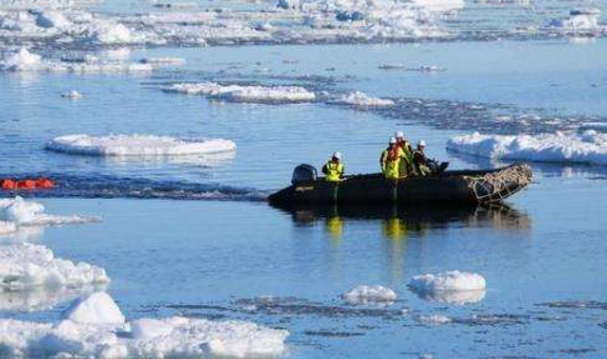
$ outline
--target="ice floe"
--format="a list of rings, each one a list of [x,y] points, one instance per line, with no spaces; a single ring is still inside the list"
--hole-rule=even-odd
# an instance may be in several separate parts
[[[8,319],[0,320],[0,344],[5,348],[3,352],[10,358],[29,356],[48,358],[110,358],[114,359],[133,358],[200,357],[210,355],[241,357],[252,356],[273,356],[282,354],[287,349],[284,342],[289,333],[285,330],[280,330],[263,327],[250,322],[238,321],[213,321],[180,317],[174,317],[163,319],[151,319],[147,318],[121,323],[124,317],[111,297],[104,293],[96,293],[75,302],[64,319],[56,323],[41,323]],[[73,318],[74,311],[80,313],[78,318]]]
[[[27,243],[18,243],[9,245],[0,245],[0,287],[4,290],[27,290],[38,286],[51,287],[76,287],[99,283],[106,283],[110,280],[104,269],[84,262],[75,263],[71,261],[54,257],[53,252],[45,246]]]
[[[389,107],[395,104],[393,100],[387,99],[383,99],[371,96],[359,91],[355,91],[341,96],[329,102],[336,104],[348,105],[355,107]]]
[[[411,289],[419,291],[435,292],[442,291],[458,291],[481,290],[486,288],[486,281],[480,274],[457,271],[455,271],[449,271],[437,274],[427,274],[415,276],[412,278],[408,285]]]
[[[87,223],[99,221],[99,217],[91,216],[74,215],[64,216],[46,214],[44,206],[39,203],[31,201],[27,201],[17,195],[14,199],[0,199],[0,230],[8,234],[11,229],[15,230],[19,227],[24,226],[36,226],[59,225],[70,224]]]
[[[385,304],[389,304],[393,302],[397,299],[397,295],[392,289],[379,285],[374,286],[360,285],[347,292],[342,294],[342,298],[349,304],[355,305],[360,304],[369,304],[374,303]]]
[[[431,315],[420,315],[415,317],[415,320],[423,324],[430,325],[439,325],[451,323],[453,319],[447,316],[439,314],[433,314]]]
[[[125,135],[91,136],[83,134],[71,135],[57,137],[47,143],[45,148],[48,150],[70,154],[97,156],[169,156],[218,153],[223,152],[235,151],[237,145],[232,141],[221,139],[178,138],[165,136],[143,135]]]
[[[202,83],[189,83],[175,84],[165,89],[165,91],[193,95],[199,95],[232,102],[263,103],[291,103],[310,102],[316,99],[315,93],[309,91],[302,87],[294,86],[255,86],[223,85],[212,82],[204,82]]]
[[[159,65],[184,65],[186,62],[186,60],[182,58],[176,57],[149,57],[145,58],[141,58],[140,63],[146,64]]]
[[[81,297],[74,301],[64,313],[64,318],[78,323],[91,324],[122,324],[125,322],[125,318],[112,298],[106,292],[96,292],[89,295]]]
[[[72,301],[81,296],[99,290],[103,290],[106,285],[102,284],[91,286],[88,285],[75,288],[64,287],[52,288],[41,286],[36,287],[25,290],[0,290],[0,311],[23,312],[32,312],[48,310],[59,304]]]
[[[75,90],[71,90],[67,92],[61,94],[61,97],[72,100],[77,100],[82,98],[83,96],[81,93]]]
[[[470,155],[495,159],[563,163],[581,163],[599,165],[607,165],[607,134],[589,130],[579,134],[573,133],[568,134],[560,132],[550,134],[505,136],[501,135],[486,135],[475,133],[469,135],[457,136],[450,139],[447,144],[447,149]]]
[[[601,10],[594,8],[589,9],[572,9],[567,18],[557,19],[550,22],[550,27],[573,35],[581,33],[585,33],[590,35],[594,34],[598,35],[607,32],[607,27],[599,23],[599,19],[601,14]]]
[[[131,73],[150,72],[153,68],[151,64],[134,63],[112,60],[102,60],[93,56],[86,56],[79,58],[64,57],[60,60],[45,58],[35,53],[30,52],[27,48],[22,48],[17,51],[5,52],[0,60],[0,72],[61,72],[84,73],[101,73],[124,72]]]
[[[449,271],[437,274],[429,274],[414,276],[409,283],[408,287],[423,299],[427,300],[460,305],[474,303],[481,301],[485,295],[486,281],[480,274],[456,271]]]

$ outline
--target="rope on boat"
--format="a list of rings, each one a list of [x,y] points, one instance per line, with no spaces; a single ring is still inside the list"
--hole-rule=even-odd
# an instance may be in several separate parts
[[[516,193],[531,183],[532,177],[532,173],[531,168],[527,165],[522,164],[512,166],[504,170],[489,173],[476,177],[468,177],[468,186],[470,187],[479,203],[489,203],[502,202],[508,197]]]

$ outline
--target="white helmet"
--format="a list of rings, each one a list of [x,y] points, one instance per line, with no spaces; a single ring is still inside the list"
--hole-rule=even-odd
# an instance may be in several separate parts
[[[336,151],[334,152],[332,157],[338,160],[341,160],[342,158],[342,154],[338,151]]]
[[[424,140],[420,140],[417,145],[419,147],[425,147],[426,145],[426,144]]]
[[[389,144],[396,144],[397,142],[397,141],[396,137],[391,137],[389,141]]]
[[[396,131],[394,137],[397,139],[404,139],[405,137],[403,132],[401,131]]]

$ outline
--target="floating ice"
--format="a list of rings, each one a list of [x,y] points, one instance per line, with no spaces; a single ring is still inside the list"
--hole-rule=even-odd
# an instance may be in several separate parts
[[[0,62],[0,71],[15,72],[30,72],[34,71],[43,72],[66,72],[83,73],[116,72],[148,72],[154,70],[150,64],[132,63],[117,61],[104,61],[92,56],[86,56],[82,58],[75,59],[67,57],[59,61],[42,57],[23,48],[18,51],[5,53]]]
[[[360,285],[342,295],[342,298],[348,303],[354,305],[358,304],[381,303],[389,303],[393,302],[398,298],[395,292],[389,288],[384,287],[380,285],[372,286]]]
[[[0,199],[0,223],[4,223],[5,228],[10,229],[11,225],[6,223],[12,223],[15,226],[34,226],[57,225],[70,224],[87,223],[99,221],[98,217],[75,215],[65,216],[51,215],[44,213],[45,209],[43,205],[37,202],[27,201],[17,195],[14,199]]]
[[[177,138],[165,136],[141,135],[114,135],[97,137],[81,134],[57,137],[46,144],[46,150],[72,154],[98,156],[168,156],[202,154],[209,154],[223,152],[235,151],[236,145],[233,141],[221,139],[199,139]]]
[[[0,344],[6,349],[2,352],[10,358],[29,356],[48,358],[110,358],[114,359],[133,358],[199,357],[211,355],[240,357],[251,356],[272,356],[284,353],[285,349],[284,341],[288,335],[287,331],[262,327],[250,322],[234,321],[215,322],[203,319],[192,319],[180,317],[174,317],[163,319],[141,319],[126,323],[108,323],[104,320],[84,323],[68,319],[54,324],[12,320],[0,320]],[[96,293],[73,305],[83,310],[82,316],[89,320],[94,312],[93,319],[99,319],[99,314],[104,319],[108,318],[108,312],[112,312],[111,320],[115,320],[123,318],[111,298],[106,293]],[[92,298],[97,298],[96,302],[82,306]]]
[[[182,58],[174,57],[148,57],[140,60],[140,63],[146,64],[159,65],[184,65],[186,62],[186,60]]]
[[[293,86],[276,86],[272,87],[258,86],[221,85],[213,82],[205,82],[201,83],[190,83],[176,84],[164,90],[171,92],[182,93],[192,95],[200,95],[212,98],[235,102],[262,103],[289,103],[310,102],[316,99],[315,94],[301,87]]]
[[[446,291],[416,291],[416,293],[421,299],[434,302],[461,305],[477,303],[481,301],[485,298],[486,293],[486,289],[480,289],[478,290],[474,290],[452,291],[454,290]]]
[[[64,318],[75,322],[89,324],[122,324],[126,321],[124,317],[114,300],[105,292],[96,292],[80,298],[74,301],[64,313]]]
[[[389,99],[383,99],[367,95],[364,93],[359,91],[355,91],[341,96],[334,100],[330,101],[332,103],[339,104],[348,105],[356,107],[387,107],[392,106],[396,103]]]
[[[414,276],[408,285],[415,290],[426,291],[457,291],[478,290],[485,289],[486,285],[486,281],[480,274],[456,271],[448,271],[437,274],[429,274]]]
[[[103,289],[106,285],[99,285],[97,286],[84,286],[76,288],[70,288],[64,287],[56,288],[40,287],[40,286],[21,291],[7,290],[0,290],[0,311],[23,312],[31,312],[48,310],[62,303],[71,301],[78,297],[94,291]]]
[[[545,162],[568,163],[580,163],[600,165],[607,165],[607,134],[589,130],[579,134],[567,134],[559,132],[551,134],[507,136],[497,135],[483,135],[476,133],[469,135],[452,137],[447,144],[447,149],[454,151],[471,155],[496,159]]]
[[[575,9],[571,10],[568,18],[555,20],[551,22],[550,26],[564,31],[568,33],[573,33],[606,30],[605,28],[599,24],[599,18],[602,12],[598,9]]]
[[[439,325],[451,323],[453,321],[450,317],[443,315],[438,314],[435,314],[431,315],[422,315],[418,316],[415,318],[418,322],[429,325]]]
[[[54,287],[77,287],[97,283],[106,283],[110,280],[103,269],[83,262],[77,263],[62,259],[55,258],[52,251],[44,246],[25,243],[19,243],[10,245],[0,245],[0,288],[7,290],[27,290],[37,286]]]
[[[71,90],[67,92],[66,92],[61,95],[64,99],[65,98],[73,100],[81,99],[83,96],[81,93],[75,90]]]

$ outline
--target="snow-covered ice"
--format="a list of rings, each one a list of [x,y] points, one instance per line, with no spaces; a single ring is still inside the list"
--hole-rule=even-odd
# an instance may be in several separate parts
[[[64,99],[65,98],[73,100],[81,99],[83,96],[81,93],[75,90],[71,90],[66,92],[61,95]]]
[[[607,31],[607,28],[599,23],[599,19],[601,14],[601,10],[594,8],[589,9],[575,9],[571,10],[568,18],[558,19],[551,21],[550,26],[570,34],[582,33],[603,32]]]
[[[75,322],[89,324],[123,324],[125,319],[119,308],[113,299],[106,292],[94,292],[92,294],[79,298],[73,302],[70,306],[64,313],[64,318]]]
[[[114,359],[131,358],[198,357],[214,355],[240,357],[251,356],[273,356],[283,354],[286,349],[284,341],[289,333],[285,330],[280,330],[263,327],[250,322],[238,321],[214,321],[176,317],[161,319],[144,318],[130,322],[122,323],[123,316],[113,299],[104,293],[96,293],[79,300],[70,306],[80,313],[77,318],[73,317],[74,312],[68,310],[65,319],[57,323],[41,323],[8,319],[0,320],[0,343],[5,349],[4,353],[11,358],[22,357],[26,355],[47,358],[110,358]]]
[[[41,286],[36,287],[25,290],[0,290],[0,311],[25,312],[33,312],[49,310],[59,304],[72,301],[76,298],[94,291],[103,289],[107,286],[103,284],[98,284],[93,286],[86,285],[81,287],[73,288],[66,287],[52,288]]]
[[[4,230],[7,234],[12,227],[15,231],[20,226],[38,226],[55,225],[72,224],[96,222],[100,220],[98,217],[91,216],[73,215],[66,216],[52,215],[44,213],[45,209],[43,205],[39,203],[25,200],[17,195],[16,198],[0,199],[0,231]]]
[[[357,107],[389,107],[395,105],[394,101],[387,99],[383,99],[371,96],[359,91],[355,91],[341,96],[335,99],[330,101],[332,103],[352,106]]]
[[[449,271],[437,274],[427,274],[415,276],[409,281],[408,287],[423,299],[433,301],[452,304],[458,304],[460,305],[474,303],[481,301],[485,295],[486,281],[480,274],[456,271]]]
[[[204,82],[202,83],[189,83],[175,84],[165,89],[165,91],[180,93],[191,95],[199,95],[211,98],[234,102],[263,103],[291,103],[310,102],[316,99],[315,93],[307,90],[305,88],[296,86],[255,86],[223,85],[212,82]]]
[[[528,135],[514,135],[510,136],[498,135],[486,135],[475,133],[469,135],[457,136],[450,139],[447,144],[447,149],[457,152],[475,156],[497,159],[524,161],[548,162],[565,163],[579,163],[599,165],[607,165],[607,134],[589,130],[580,134],[572,133],[568,134],[560,132],[552,134]]]
[[[31,52],[26,48],[22,48],[17,51],[13,51],[5,52],[0,60],[0,72],[61,72],[84,73],[108,73],[121,72],[132,73],[149,72],[153,70],[152,64],[132,63],[122,61],[110,60],[102,60],[93,56],[86,56],[78,59],[66,58],[59,60],[49,58],[45,58],[35,53]]]
[[[432,292],[447,291],[458,291],[481,290],[486,288],[486,282],[483,276],[479,274],[467,272],[462,272],[457,270],[434,274],[427,274],[414,276],[411,280],[408,285],[412,289],[418,291]]]
[[[342,294],[342,298],[349,304],[355,305],[358,304],[366,304],[373,303],[388,304],[393,302],[397,299],[397,295],[392,289],[379,285],[374,286],[360,285],[347,292]]]
[[[98,156],[169,156],[203,154],[209,154],[236,151],[236,144],[232,141],[221,139],[178,138],[165,136],[143,135],[125,135],[91,136],[83,134],[56,137],[45,145],[47,150],[71,154]]]
[[[453,320],[449,317],[444,315],[438,314],[433,314],[431,315],[420,315],[416,317],[415,316],[415,320],[423,324],[430,325],[439,325],[451,323]]]
[[[0,287],[5,290],[27,290],[37,286],[56,287],[76,287],[99,283],[106,283],[110,280],[104,269],[84,262],[75,263],[71,261],[54,257],[53,252],[45,246],[27,243],[18,243],[9,245],[0,245]]]

